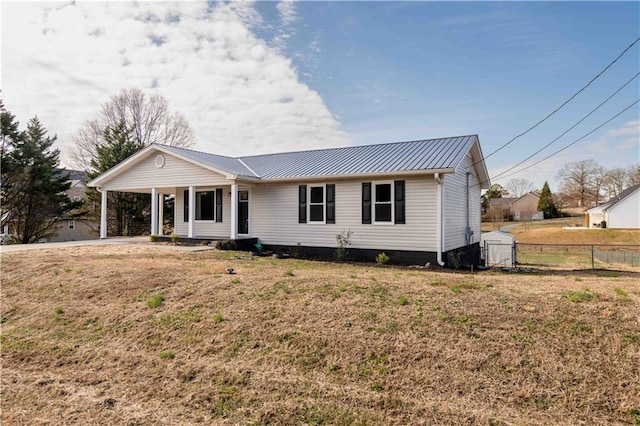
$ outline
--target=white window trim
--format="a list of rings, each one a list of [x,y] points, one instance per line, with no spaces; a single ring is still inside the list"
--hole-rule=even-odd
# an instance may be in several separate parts
[[[395,194],[394,181],[373,181],[372,184],[372,224],[384,226],[395,225]],[[390,221],[376,221],[376,210],[375,208],[377,203],[376,196],[376,185],[385,185],[390,184],[390,196],[391,216]],[[389,204],[386,202],[382,202],[379,204]]]
[[[308,183],[307,188],[307,224],[317,224],[319,225],[326,224],[326,195],[327,193],[326,188],[326,184],[314,185],[309,185]],[[310,212],[311,208],[311,190],[312,186],[313,188],[322,187],[323,189],[323,203],[322,201],[323,221],[312,221]],[[314,205],[321,205],[318,203],[314,203]]]

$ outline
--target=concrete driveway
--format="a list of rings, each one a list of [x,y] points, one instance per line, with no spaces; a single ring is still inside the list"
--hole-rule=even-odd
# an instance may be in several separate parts
[[[158,243],[154,244],[150,243],[149,236],[138,236],[134,237],[114,237],[105,239],[78,241],[61,242],[26,244],[0,245],[0,254],[5,253],[34,250],[53,249],[58,248],[91,246],[108,245],[121,245],[144,244],[156,248],[190,252],[212,250],[216,247],[209,245],[175,245]]]
[[[0,245],[0,253],[6,253],[20,251],[39,250],[46,249],[72,247],[92,246],[101,245],[116,245],[139,244],[149,242],[149,236],[141,236],[137,237],[116,237],[104,239],[77,241],[43,243],[27,244],[22,244]]]

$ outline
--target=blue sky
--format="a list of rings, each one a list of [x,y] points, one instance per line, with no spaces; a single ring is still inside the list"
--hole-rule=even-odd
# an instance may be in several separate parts
[[[123,88],[136,87],[166,96],[172,108],[185,114],[195,131],[199,150],[234,155],[479,134],[485,156],[545,116],[585,84],[640,35],[640,3],[634,2],[282,2],[232,3],[50,3],[2,3],[2,86],[5,105],[23,122],[36,113],[52,133],[57,133],[63,154],[68,150],[69,140],[85,120],[94,118],[102,103]],[[598,80],[545,123],[487,160],[490,174],[495,175],[523,159],[563,132],[640,70],[640,42]],[[567,162],[593,158],[606,167],[623,167],[640,162],[640,115],[637,105],[611,123],[568,150],[520,174],[494,180],[503,184],[511,177],[526,177],[539,186],[548,178],[554,189],[556,170]],[[640,97],[638,78],[592,116],[533,160],[562,147],[606,120]]]

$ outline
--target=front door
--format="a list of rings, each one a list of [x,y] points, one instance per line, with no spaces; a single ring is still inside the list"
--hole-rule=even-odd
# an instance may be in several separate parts
[[[237,224],[237,233],[243,235],[249,234],[249,190],[239,190],[238,193],[238,204],[237,213],[238,217]]]

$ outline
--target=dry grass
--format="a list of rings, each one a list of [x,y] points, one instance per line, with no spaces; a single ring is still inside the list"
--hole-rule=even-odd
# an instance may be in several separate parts
[[[68,423],[73,424],[627,424],[640,423],[640,287],[637,274],[598,275],[585,273],[520,275],[489,272],[473,275],[265,258],[231,259],[223,252],[176,253],[148,247],[116,246],[2,254],[2,424]],[[225,274],[226,267],[233,267],[238,274]],[[162,295],[161,303],[147,303]]]
[[[595,244],[640,245],[640,230],[602,229],[564,229],[555,227],[543,228],[530,229],[516,228],[512,230],[518,242],[533,243],[579,244]]]

